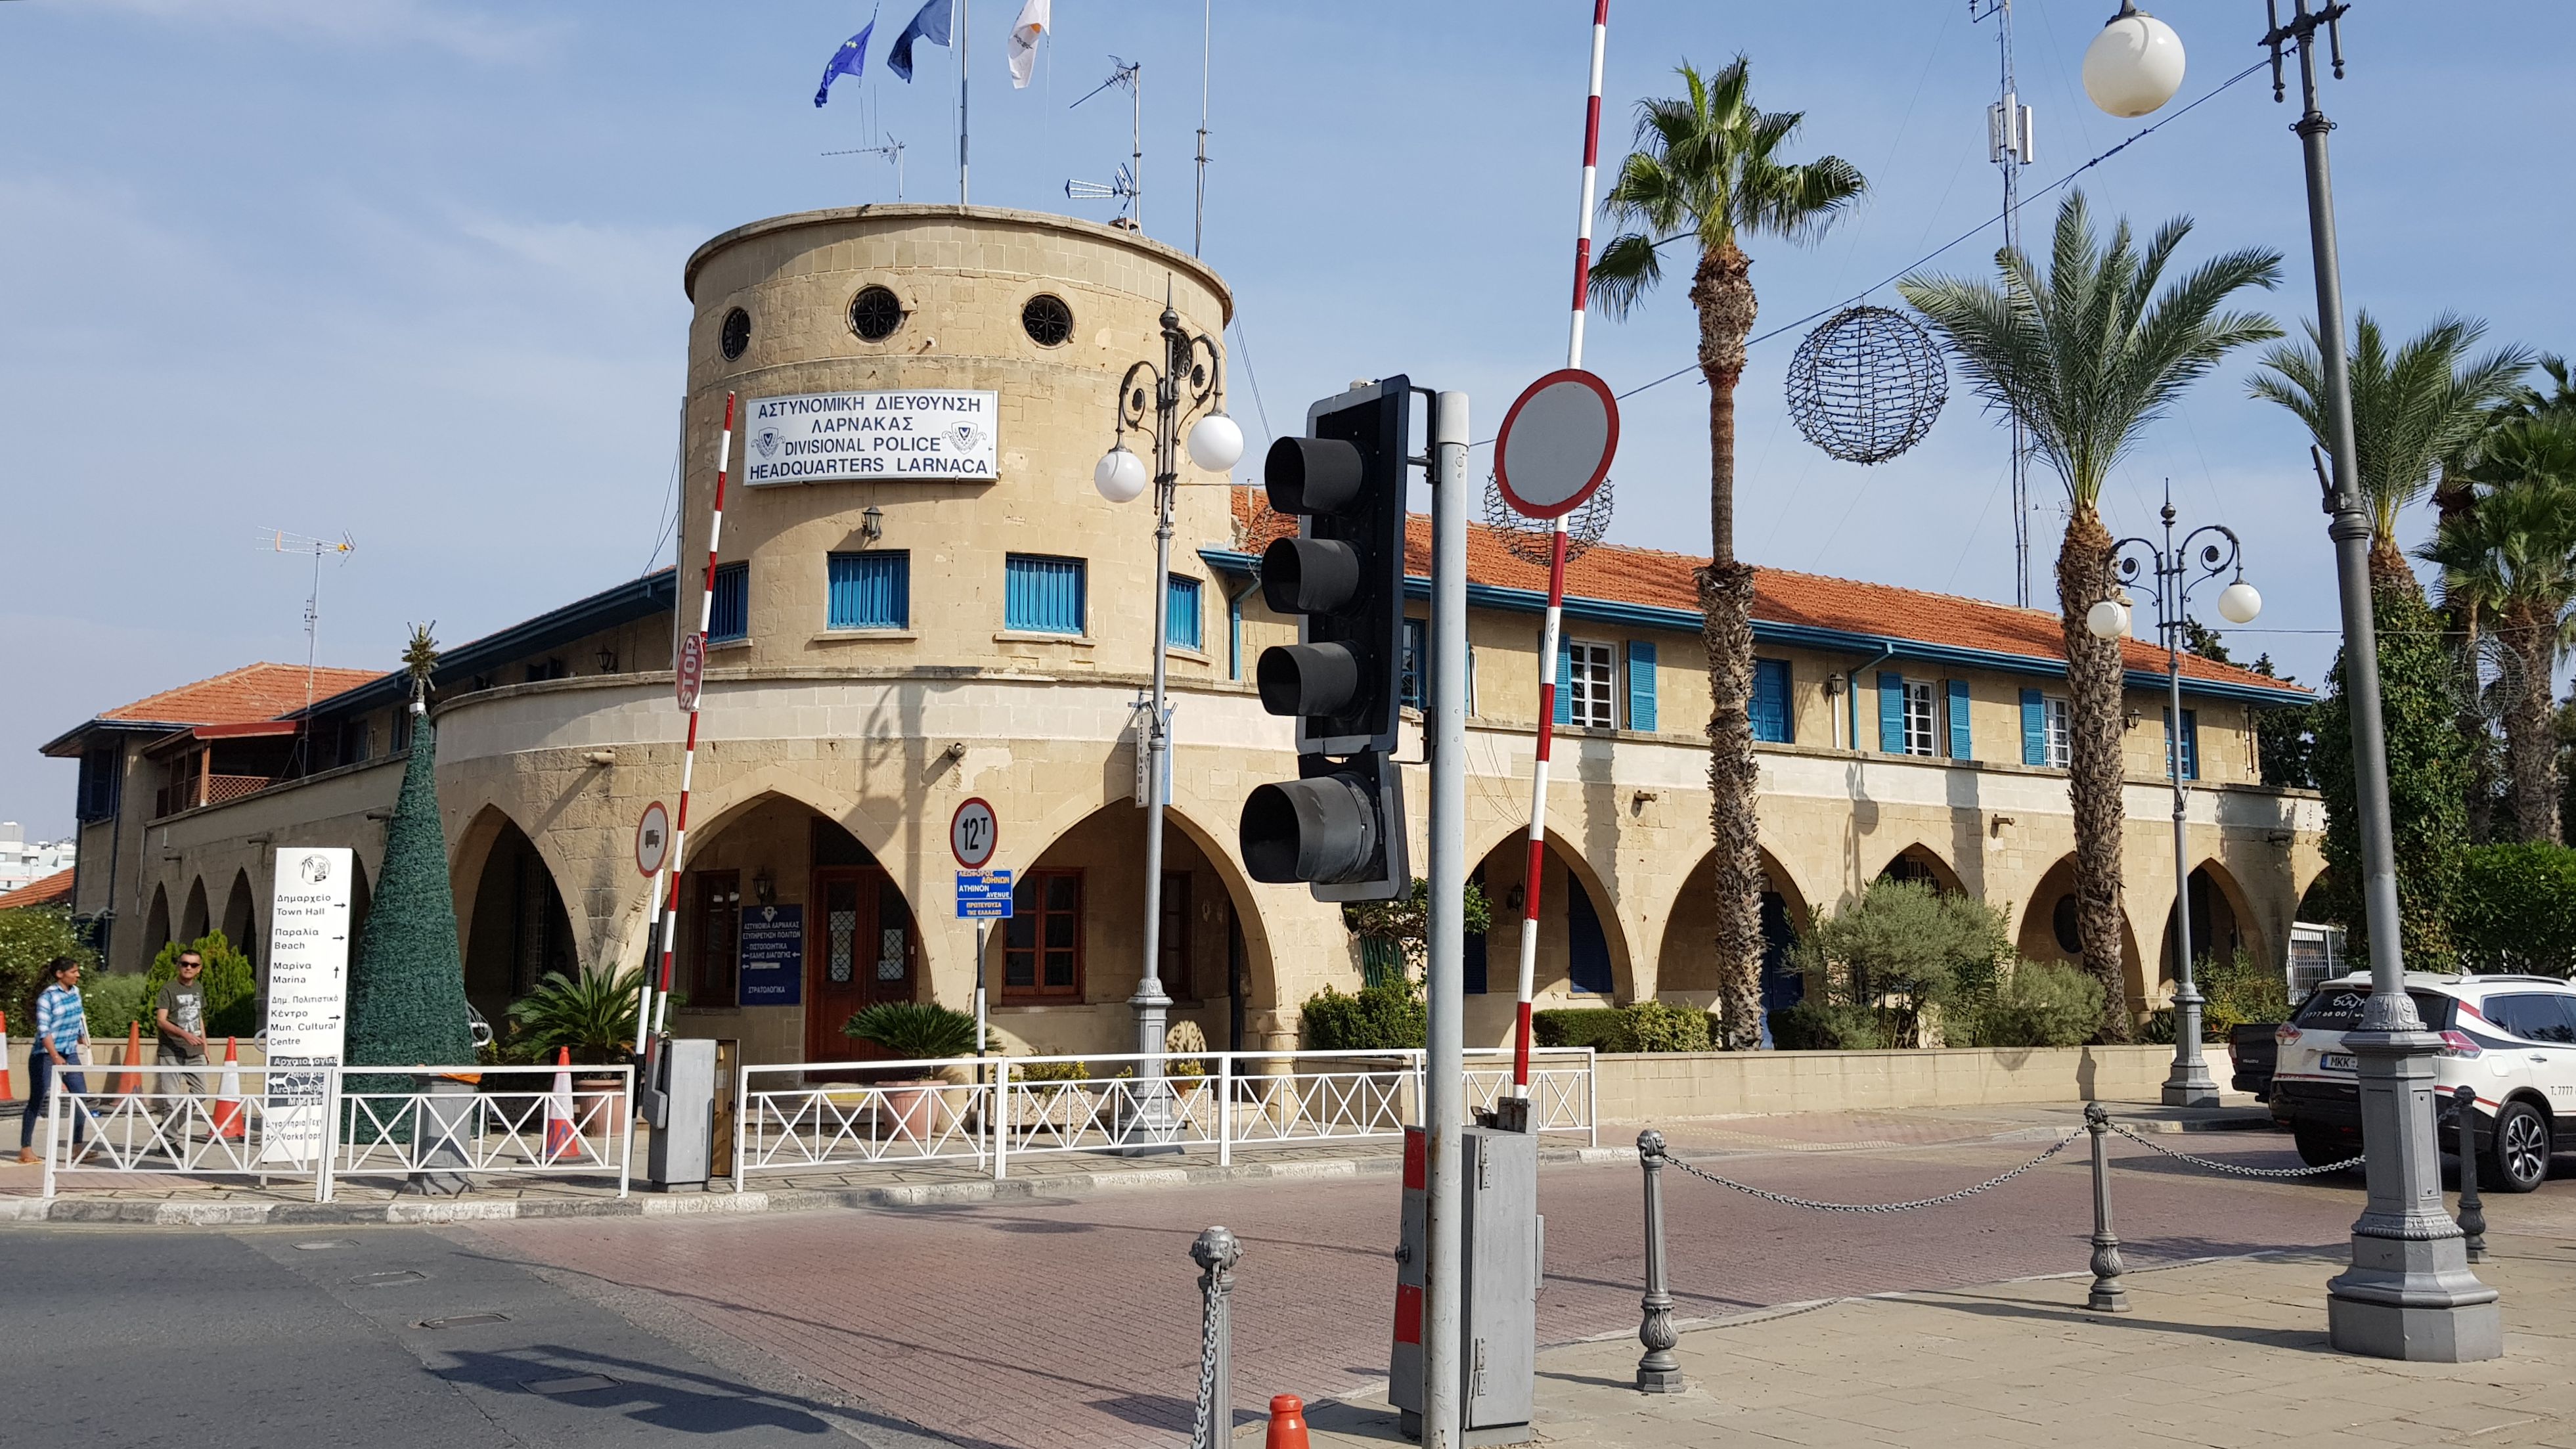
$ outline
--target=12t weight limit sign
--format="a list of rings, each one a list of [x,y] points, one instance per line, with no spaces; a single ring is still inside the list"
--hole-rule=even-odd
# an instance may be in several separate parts
[[[960,867],[969,871],[980,871],[993,857],[998,841],[998,819],[991,805],[979,797],[965,800],[953,815],[950,830],[952,852]]]

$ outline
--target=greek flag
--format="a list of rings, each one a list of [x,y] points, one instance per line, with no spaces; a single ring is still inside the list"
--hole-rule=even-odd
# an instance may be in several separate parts
[[[954,0],[927,0],[889,48],[886,64],[888,69],[909,84],[913,74],[913,47],[916,39],[940,46],[950,45],[950,30]]]
[[[814,99],[815,106],[820,107],[826,104],[831,85],[838,76],[846,74],[856,79],[862,74],[867,49],[876,16],[872,14],[871,20],[856,34],[843,43],[827,65]]]

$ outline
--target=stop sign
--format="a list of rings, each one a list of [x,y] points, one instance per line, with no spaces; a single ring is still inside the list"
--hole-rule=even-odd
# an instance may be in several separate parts
[[[704,634],[691,633],[683,637],[675,673],[675,690],[679,706],[685,711],[694,712],[698,707],[704,677],[706,646]]]

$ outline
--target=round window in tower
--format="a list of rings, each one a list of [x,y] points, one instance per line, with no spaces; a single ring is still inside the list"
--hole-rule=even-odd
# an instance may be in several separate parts
[[[878,284],[863,288],[854,298],[849,311],[850,324],[857,337],[870,342],[881,342],[893,335],[903,323],[904,311],[901,301],[890,289]]]
[[[1050,294],[1041,294],[1030,299],[1023,308],[1022,319],[1024,330],[1033,341],[1044,347],[1055,347],[1064,344],[1072,335],[1074,322],[1070,309],[1062,299]]]
[[[728,361],[739,359],[747,348],[751,333],[751,319],[746,311],[738,307],[728,312],[721,326],[720,345],[723,357]]]

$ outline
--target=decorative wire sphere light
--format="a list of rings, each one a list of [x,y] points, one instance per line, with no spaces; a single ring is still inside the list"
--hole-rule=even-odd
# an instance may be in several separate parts
[[[2501,721],[2510,708],[2523,700],[2528,672],[2515,652],[2494,634],[2482,634],[2473,641],[2458,638],[2449,644],[2451,697],[2455,708],[2463,715],[2476,716],[2491,722]]]
[[[1901,455],[1925,438],[1946,401],[1948,376],[1940,348],[1928,332],[1906,316],[1888,308],[1864,305],[1847,308],[1822,323],[1802,341],[1791,359],[1786,386],[1787,402],[1796,424],[1808,441],[1835,458],[1862,464],[1876,464]]]
[[[1542,521],[1528,518],[1511,507],[1490,474],[1484,492],[1485,524],[1515,558],[1544,568],[1550,563],[1552,550],[1551,531]],[[1570,561],[1583,555],[1603,538],[1612,515],[1613,480],[1605,478],[1588,499],[1567,515],[1568,533],[1567,556]]]

